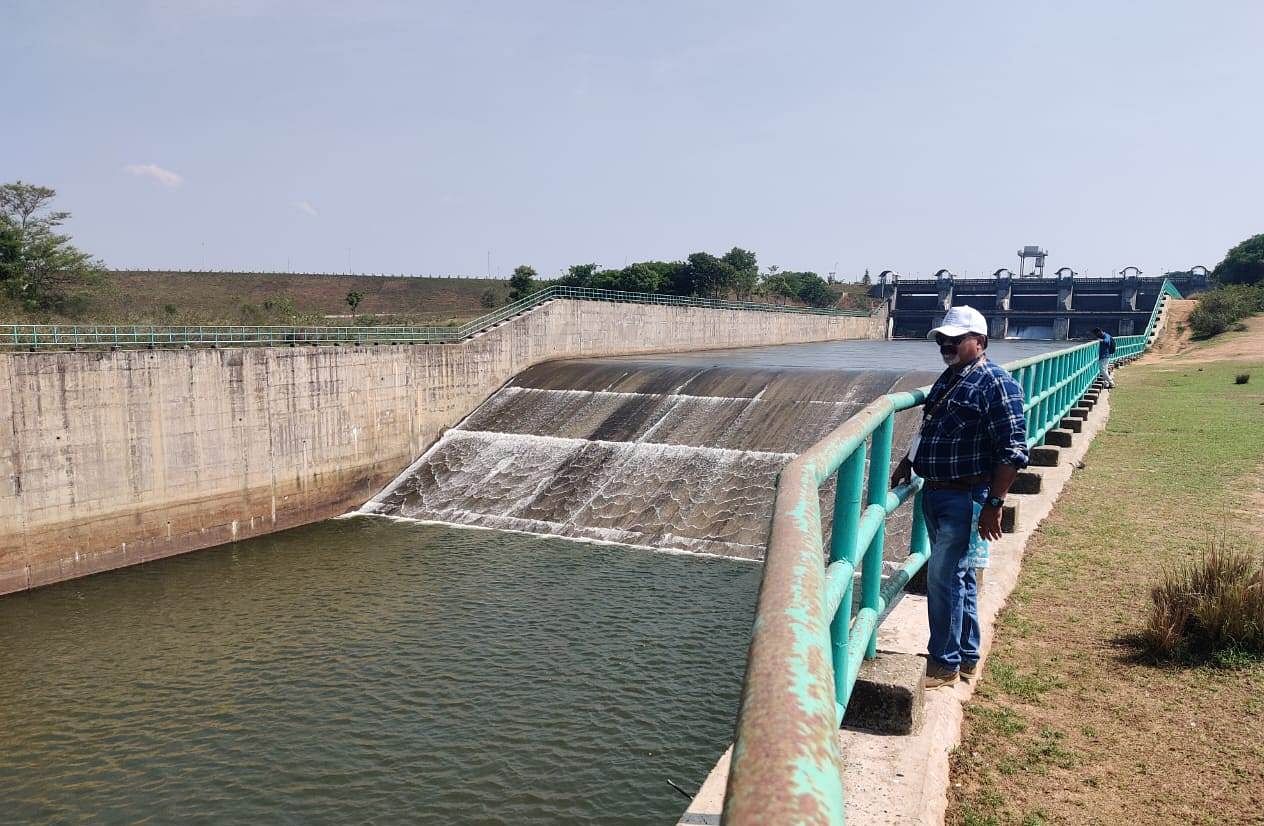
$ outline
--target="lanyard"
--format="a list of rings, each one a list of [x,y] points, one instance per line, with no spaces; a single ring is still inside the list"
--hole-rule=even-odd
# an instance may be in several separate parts
[[[981,356],[970,364],[960,370],[950,381],[941,394],[934,399],[926,402],[923,407],[923,420],[911,442],[907,457],[910,462],[915,461],[927,424],[931,421],[935,413],[964,377],[968,373],[981,363],[985,356]]]
[[[965,377],[969,373],[982,363],[985,357],[981,355],[968,365],[961,369],[950,381],[941,394],[932,400],[928,400],[923,406],[923,422],[921,430],[925,428],[926,423],[930,421],[939,409],[948,399],[957,386]]]

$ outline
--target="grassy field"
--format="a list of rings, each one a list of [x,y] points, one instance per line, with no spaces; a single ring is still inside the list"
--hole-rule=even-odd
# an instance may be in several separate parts
[[[1139,654],[1133,638],[1146,621],[1150,593],[1165,566],[1200,553],[1221,533],[1236,545],[1264,548],[1264,339],[1262,335],[1242,359],[1236,337],[1231,361],[1205,358],[1204,349],[1123,370],[1111,398],[1112,416],[1051,515],[1028,546],[1017,588],[998,621],[994,646],[977,693],[967,707],[962,743],[954,754],[948,821],[954,824],[1037,824],[1264,823],[1264,663],[1243,658],[1196,666],[1154,665]],[[1252,373],[1249,384],[1234,384],[1235,374]]]
[[[389,313],[393,322],[442,323],[468,320],[490,311],[480,301],[490,288],[497,302],[503,303],[510,292],[507,281],[469,278],[390,277],[327,274],[140,272],[113,271],[107,274],[101,284],[79,291],[85,306],[75,317],[34,316],[20,311],[12,305],[0,305],[0,319],[7,323],[58,322],[144,323],[169,324],[354,323],[353,315],[370,316]],[[364,297],[354,312],[345,299],[354,290]]]

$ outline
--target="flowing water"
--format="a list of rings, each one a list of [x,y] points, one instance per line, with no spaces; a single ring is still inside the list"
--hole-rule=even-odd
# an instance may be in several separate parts
[[[763,559],[778,469],[882,393],[928,384],[942,368],[935,346],[924,342],[845,341],[746,349],[546,363],[519,374],[437,443],[362,510],[369,513],[750,559]],[[1058,342],[994,342],[988,355],[1001,362],[1052,349]],[[888,525],[888,559],[901,558],[907,546],[907,509]],[[918,418],[913,412],[897,416],[894,457],[901,456]],[[833,488],[822,490],[822,517],[827,531],[831,520]]]
[[[6,823],[421,823],[450,824],[671,823],[687,802],[666,781],[696,788],[731,736],[760,567],[756,565],[502,533],[358,518],[334,521],[4,598],[0,603],[0,811]]]
[[[891,370],[811,370],[739,368],[616,360],[547,363],[523,372],[445,436],[396,482],[364,508],[365,512],[761,560],[772,510],[777,472],[787,461],[831,431],[883,392],[923,384],[931,374]],[[824,512],[828,514],[833,491],[827,491]]]

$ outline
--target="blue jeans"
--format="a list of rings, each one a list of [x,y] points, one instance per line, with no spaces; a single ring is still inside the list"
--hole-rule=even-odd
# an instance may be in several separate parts
[[[989,485],[981,484],[969,491],[942,489],[924,491],[922,504],[932,553],[927,563],[928,612],[930,632],[929,656],[941,669],[958,670],[963,662],[972,663],[979,660],[980,630],[978,615],[978,596],[975,572],[969,553],[972,535],[977,531],[977,510],[975,505],[986,501]]]

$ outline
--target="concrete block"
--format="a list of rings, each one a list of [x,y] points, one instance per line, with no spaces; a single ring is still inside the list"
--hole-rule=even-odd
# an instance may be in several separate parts
[[[1081,432],[1084,422],[1082,419],[1068,417],[1061,420],[1059,424],[1059,429],[1068,430],[1074,433]]]
[[[1068,430],[1053,429],[1045,434],[1044,440],[1047,444],[1059,447],[1070,447],[1072,443],[1073,434]]]
[[[901,735],[915,733],[921,729],[924,713],[924,688],[922,682],[925,671],[925,660],[921,657],[908,654],[880,652],[876,658],[862,663],[842,725],[876,733]]]
[[[1010,493],[1017,494],[1035,494],[1040,492],[1042,484],[1042,476],[1037,472],[1023,470],[1025,471],[1019,471],[1010,489]]]
[[[1076,407],[1071,410],[1068,415],[1069,417],[1083,420],[1088,418],[1089,413],[1091,412],[1088,408],[1082,407]]]
[[[1016,501],[1009,501],[1002,507],[1001,520],[1001,527],[1002,533],[1014,533],[1019,516],[1019,503]]]
[[[1030,451],[1029,462],[1031,466],[1038,467],[1054,467],[1058,465],[1060,460],[1060,453],[1058,447],[1050,445],[1032,447]]]

